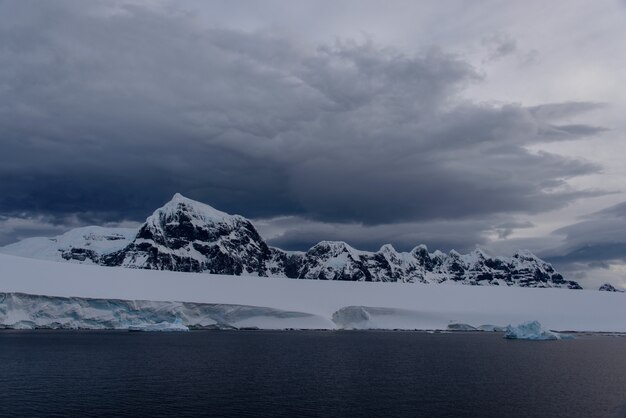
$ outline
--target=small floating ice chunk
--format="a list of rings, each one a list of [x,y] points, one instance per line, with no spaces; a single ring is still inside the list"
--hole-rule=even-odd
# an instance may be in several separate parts
[[[510,339],[537,340],[556,340],[573,338],[571,335],[561,334],[548,330],[544,329],[538,321],[529,321],[516,326],[508,325],[506,329],[505,338]]]
[[[134,331],[157,332],[170,332],[189,331],[188,327],[184,325],[180,319],[176,319],[173,323],[165,322],[165,321],[157,323],[151,324],[149,323],[129,326],[129,331]]]

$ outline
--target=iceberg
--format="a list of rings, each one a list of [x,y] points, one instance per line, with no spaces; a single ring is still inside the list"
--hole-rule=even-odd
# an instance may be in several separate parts
[[[535,320],[536,321],[529,321],[516,326],[510,325],[506,326],[505,337],[507,339],[536,340],[551,340],[570,339],[574,337],[564,334],[560,334],[543,328],[539,322]]]

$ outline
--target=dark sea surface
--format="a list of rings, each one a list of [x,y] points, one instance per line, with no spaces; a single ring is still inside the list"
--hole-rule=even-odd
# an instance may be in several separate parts
[[[0,331],[0,416],[65,416],[140,417],[144,416],[295,417],[301,416],[392,417],[626,417],[626,337],[584,335],[572,340],[534,342],[505,340],[500,333],[462,333],[432,334],[415,332],[203,331],[184,333],[138,333],[107,331]]]

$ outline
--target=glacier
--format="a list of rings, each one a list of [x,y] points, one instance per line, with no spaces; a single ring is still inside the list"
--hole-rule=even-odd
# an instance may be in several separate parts
[[[447,330],[450,324],[466,324],[479,329],[484,323],[484,329],[501,329],[502,325],[521,323],[534,317],[548,329],[557,330],[611,332],[626,332],[626,293],[586,290],[549,289],[499,286],[460,286],[449,284],[392,283],[302,280],[251,276],[235,276],[107,267],[90,264],[61,263],[0,254],[0,292],[4,293],[0,305],[0,325],[9,328],[63,327],[67,328],[126,329],[134,324],[173,323],[179,317],[184,327],[205,329],[257,328],[262,329],[392,329]]]
[[[156,323],[141,323],[127,327],[129,331],[156,332],[185,332],[189,331],[189,327],[183,324],[179,318],[175,318],[174,322],[168,322],[164,321]]]
[[[0,328],[19,329],[108,329],[138,331],[187,331],[191,329],[236,329],[240,328],[283,329],[295,327],[307,329],[334,328],[333,324],[323,319],[310,314],[260,307],[236,305],[137,300],[103,299],[72,297],[58,297],[17,293],[0,293]]]

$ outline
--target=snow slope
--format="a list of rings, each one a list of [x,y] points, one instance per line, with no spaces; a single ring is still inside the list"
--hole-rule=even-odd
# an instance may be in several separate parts
[[[190,273],[105,267],[93,265],[50,262],[0,254],[0,292],[18,292],[36,295],[109,299],[121,299],[129,301],[173,301],[210,304],[227,304],[251,307],[259,307],[310,315],[322,319],[313,321],[293,319],[288,327],[297,328],[319,328],[319,322],[326,322],[328,328],[365,328],[446,329],[450,323],[463,323],[478,327],[483,324],[506,325],[537,319],[548,329],[558,330],[626,332],[626,294],[583,290],[575,292],[563,289],[545,289],[493,286],[468,286],[391,283],[300,280],[243,276],[201,275]],[[263,317],[252,315],[243,326],[267,327]]]
[[[108,228],[96,226],[88,226],[71,230],[61,235],[49,238],[45,237],[33,237],[2,247],[2,253],[25,257],[56,261],[65,261],[81,263],[98,263],[101,256],[120,250],[127,246],[137,234],[137,229],[131,228]]]

